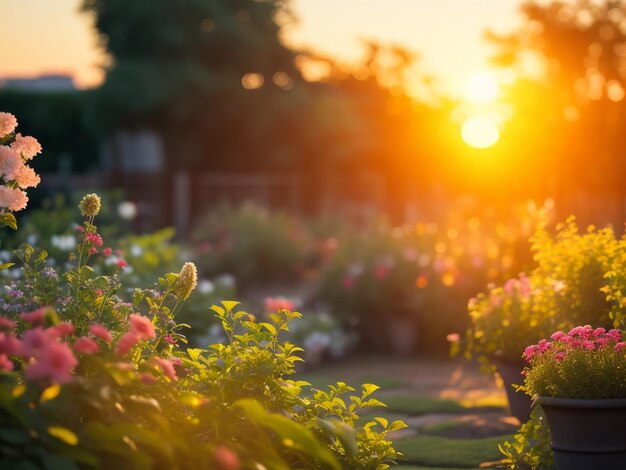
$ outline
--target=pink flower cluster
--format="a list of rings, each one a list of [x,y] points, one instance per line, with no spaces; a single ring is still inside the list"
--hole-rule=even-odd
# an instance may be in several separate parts
[[[265,311],[269,313],[275,313],[280,311],[284,309],[292,312],[295,308],[295,303],[283,297],[269,297],[265,299],[264,307],[265,305]]]
[[[40,178],[31,167],[27,166],[28,161],[41,152],[41,146],[35,138],[28,136],[23,136],[17,133],[9,145],[0,145],[0,176],[5,184],[0,187],[0,209],[5,208],[11,211],[18,211],[26,207],[28,199],[23,189],[38,186]],[[0,139],[11,137],[17,125],[17,121],[11,113],[0,113]],[[14,183],[14,185],[7,184]]]
[[[541,357],[545,357],[549,352],[551,358],[557,361],[561,361],[570,353],[577,350],[588,351],[600,351],[608,347],[611,347],[618,352],[626,349],[626,341],[621,341],[624,339],[622,331],[617,329],[612,329],[608,331],[604,328],[593,328],[589,325],[573,327],[568,333],[562,331],[558,331],[551,335],[551,342],[543,338],[538,344],[529,346],[523,352],[523,358],[530,363],[535,359]]]
[[[120,356],[124,356],[136,345],[141,341],[155,338],[156,336],[155,327],[147,317],[137,314],[131,314],[129,318],[130,330],[120,337],[116,347],[116,353]]]

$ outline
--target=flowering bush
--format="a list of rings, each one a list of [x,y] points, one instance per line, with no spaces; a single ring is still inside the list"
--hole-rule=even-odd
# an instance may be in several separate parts
[[[535,345],[528,346],[524,352],[524,357],[530,365],[525,371],[525,392],[532,396],[587,399],[594,398],[626,398],[626,343],[621,330],[613,329],[607,331],[601,327],[593,329],[590,325],[574,327],[567,333],[560,331],[553,334],[550,339],[543,339]]]
[[[302,274],[310,255],[305,237],[306,233],[297,220],[281,213],[270,213],[254,206],[244,206],[235,210],[224,207],[209,214],[194,230],[193,239],[197,253],[196,257],[200,271],[206,276],[210,277],[226,273],[234,276],[238,283],[245,285],[278,281],[288,281]]]
[[[7,226],[16,229],[16,222],[12,212],[19,211],[26,207],[28,198],[24,189],[37,186],[41,180],[27,162],[41,152],[41,147],[35,138],[28,136],[23,136],[15,132],[18,122],[13,114],[1,112],[0,117],[0,227]]]
[[[0,468],[185,468],[230,469],[251,468],[325,468],[384,469],[400,456],[385,436],[405,424],[381,419],[364,423],[358,418],[361,410],[383,404],[371,396],[377,387],[366,383],[359,392],[341,382],[324,390],[310,390],[310,384],[290,380],[302,349],[278,338],[300,314],[283,309],[270,315],[268,321],[257,321],[253,315],[237,310],[237,302],[226,302],[212,308],[228,339],[226,344],[209,345],[207,349],[184,349],[186,325],[178,323],[176,317],[198,283],[195,265],[186,262],[178,273],[166,273],[154,288],[132,290],[132,300],[125,300],[119,274],[127,262],[120,257],[112,274],[98,273],[89,263],[106,255],[106,244],[93,222],[102,202],[94,193],[83,198],[79,207],[85,219],[78,231],[78,242],[67,263],[52,266],[46,252],[25,244],[15,252],[23,273],[7,290],[0,303]]]
[[[472,324],[465,336],[463,347],[467,357],[475,355],[486,365],[495,357],[511,360],[519,360],[528,342],[536,342],[558,329],[568,329],[580,324],[591,323],[608,328],[612,325],[611,313],[614,308],[614,301],[604,293],[607,283],[607,275],[615,264],[622,242],[616,239],[612,229],[597,230],[591,226],[585,234],[579,234],[573,216],[564,224],[557,225],[557,234],[553,237],[543,227],[531,238],[534,255],[537,265],[529,276],[523,275],[508,281],[501,287],[492,286],[488,292],[480,294],[469,302],[469,311]]]

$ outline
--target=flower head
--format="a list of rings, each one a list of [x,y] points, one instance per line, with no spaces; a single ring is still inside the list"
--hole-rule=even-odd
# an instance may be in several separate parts
[[[177,283],[178,293],[179,297],[185,300],[189,297],[191,293],[197,284],[197,270],[195,264],[191,262],[186,262],[183,266],[178,276]]]
[[[90,327],[89,332],[94,336],[103,340],[108,343],[112,341],[112,336],[106,327],[100,324],[95,324]]]
[[[0,176],[3,176],[7,181],[16,179],[16,176],[22,167],[24,167],[24,163],[20,157],[14,150],[9,147],[5,146],[0,146]]]
[[[130,332],[125,334],[120,338],[116,347],[116,355],[122,356],[128,353],[140,340],[139,336],[132,332]]]
[[[78,362],[72,351],[67,344],[58,342],[48,342],[43,348],[41,352],[35,361],[28,365],[25,373],[27,380],[49,379],[58,383],[69,383],[72,379],[72,371]]]
[[[99,347],[97,343],[91,338],[85,337],[79,337],[74,343],[74,350],[80,353],[87,354],[94,354],[99,352]]]
[[[23,209],[27,206],[28,198],[25,192],[19,189],[15,189],[4,186],[0,186],[0,208],[6,208],[12,211],[18,211]]]
[[[101,206],[101,199],[97,194],[93,193],[84,196],[81,200],[78,206],[82,215],[86,217],[95,217],[99,213]]]
[[[42,149],[40,144],[34,137],[28,136],[22,136],[19,132],[15,137],[15,141],[11,144],[11,148],[17,152],[24,160],[30,160],[36,155],[40,153]]]
[[[0,112],[0,137],[4,137],[10,134],[14,131],[17,126],[17,120],[13,114],[4,112]]]
[[[129,318],[129,322],[131,327],[131,332],[141,339],[150,339],[156,337],[155,328],[151,321],[147,317],[137,314],[131,314]]]
[[[156,365],[161,369],[164,374],[168,377],[170,381],[177,381],[178,379],[175,371],[174,366],[170,360],[158,357],[153,357],[152,361]]]

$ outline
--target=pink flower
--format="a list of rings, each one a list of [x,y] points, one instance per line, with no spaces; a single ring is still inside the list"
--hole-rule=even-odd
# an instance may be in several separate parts
[[[389,272],[390,272],[390,268],[384,265],[379,265],[374,268],[373,276],[377,279],[382,279],[388,276]]]
[[[56,342],[49,342],[42,350],[36,361],[28,365],[25,374],[27,379],[32,380],[49,379],[58,383],[69,383],[72,379],[71,373],[78,363],[76,358],[67,344]]]
[[[559,362],[565,359],[566,355],[566,353],[561,351],[554,354],[554,360],[557,362]]]
[[[593,332],[593,336],[598,337],[604,335],[606,332],[605,328],[599,327],[600,328],[596,328]]]
[[[220,445],[215,450],[214,457],[217,468],[217,470],[239,470],[242,468],[240,460],[236,453],[227,447]]]
[[[168,377],[170,381],[177,381],[178,379],[172,362],[167,359],[162,358],[158,357],[153,357],[152,361],[156,365],[161,369],[164,374]]]
[[[126,268],[128,265],[128,263],[124,260],[120,258],[120,259],[117,260],[116,263],[117,266],[122,269]]]
[[[147,384],[153,384],[157,382],[157,380],[155,376],[149,373],[143,373],[140,375],[141,381]]]
[[[43,324],[47,312],[47,308],[43,307],[38,309],[31,312],[25,313],[20,314],[20,318],[25,321],[34,325],[39,325]]]
[[[0,112],[0,137],[4,137],[10,134],[12,134],[17,126],[17,120],[13,114],[4,112]]]
[[[106,248],[102,251],[104,252],[102,252],[105,257],[108,257],[112,255],[112,249],[109,247]]]
[[[106,327],[100,324],[95,324],[90,326],[89,332],[94,336],[103,340],[108,343],[112,341],[112,336]]]
[[[132,332],[128,332],[121,337],[118,342],[116,348],[116,355],[122,356],[128,353],[140,340],[139,336]]]
[[[25,192],[19,189],[13,189],[6,186],[0,186],[0,208],[7,208],[11,211],[18,211],[23,209],[27,206],[28,198]]]
[[[6,146],[0,146],[0,176],[4,176],[6,180],[14,180],[20,168],[24,166],[23,162],[19,155],[12,149]]]
[[[89,255],[93,255],[97,253],[98,252],[97,248],[93,247],[90,247],[89,250]]]
[[[565,336],[565,333],[561,331],[557,331],[551,335],[551,339],[555,341],[557,341],[561,339]]]
[[[605,335],[608,337],[612,340],[616,342],[619,342],[622,338],[622,333],[620,330],[616,329],[612,329]]]
[[[15,141],[11,144],[11,148],[15,150],[19,154],[26,160],[32,159],[33,157],[41,152],[42,148],[38,141],[34,137],[28,136],[22,136],[19,132],[15,137]]]
[[[40,326],[26,331],[22,337],[21,350],[20,352],[23,357],[38,357],[41,353],[49,344],[58,340],[58,335],[55,333],[50,334],[50,330],[43,330]]]
[[[6,371],[10,371],[14,369],[14,365],[12,361],[8,358],[6,354],[0,354],[0,370]]]
[[[295,308],[295,304],[291,301],[283,297],[277,297],[273,298],[271,297],[266,298],[264,303],[266,312],[273,313],[278,312],[284,309],[292,312]]]
[[[0,332],[0,354],[4,354],[8,356],[11,356],[19,354],[21,350],[21,344],[15,335],[8,333]]]
[[[91,232],[88,232],[85,236],[85,241],[91,243],[96,246],[102,246],[103,244],[103,240],[101,236],[99,234]]]
[[[80,337],[75,341],[74,346],[74,350],[80,353],[87,354],[93,354],[98,353],[100,349],[97,343],[93,339],[86,337]]]
[[[595,344],[593,341],[585,340],[587,341],[583,341],[583,345],[584,349],[590,351],[595,350]]]
[[[16,323],[12,320],[8,319],[5,317],[0,316],[0,329],[6,329],[11,330],[16,327]]]
[[[57,337],[62,337],[70,335],[74,333],[75,327],[71,323],[67,322],[62,322],[48,330],[51,334],[55,334],[59,336]]]
[[[527,361],[530,362],[537,350],[538,349],[534,346],[530,346],[526,347],[523,354],[523,358]]]
[[[130,331],[136,335],[141,339],[150,339],[156,337],[155,328],[151,321],[147,317],[137,314],[131,314],[129,318],[130,327],[131,327]]]
[[[353,277],[348,275],[342,279],[342,287],[347,290],[351,290],[354,286],[355,285],[355,281]]]
[[[626,347],[626,342],[618,342],[615,346],[615,351],[619,352],[625,349]]]

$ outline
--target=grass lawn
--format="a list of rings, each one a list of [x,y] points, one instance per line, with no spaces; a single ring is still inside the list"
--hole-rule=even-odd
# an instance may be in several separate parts
[[[450,399],[443,399],[425,396],[411,395],[390,395],[384,397],[383,401],[387,404],[387,411],[395,413],[400,413],[410,415],[420,415],[430,413],[454,413],[462,411],[466,409],[457,401]]]
[[[441,437],[424,435],[406,439],[396,442],[396,448],[405,455],[407,462],[418,463],[426,468],[431,467],[440,468],[444,467],[455,468],[478,468],[481,463],[499,460],[503,458],[497,446],[504,441],[511,439],[513,436],[503,436],[480,439],[452,439]],[[420,468],[418,465],[410,468]]]

